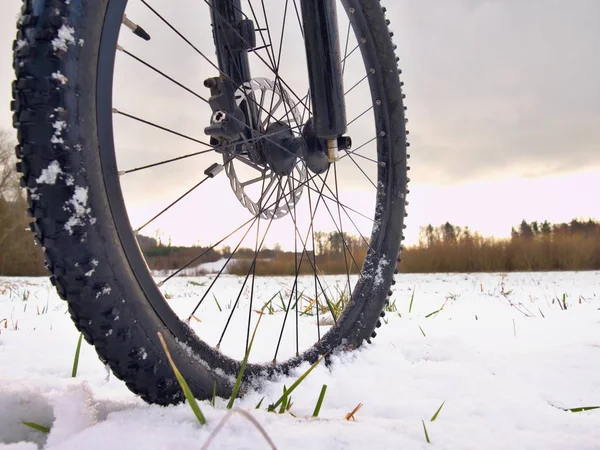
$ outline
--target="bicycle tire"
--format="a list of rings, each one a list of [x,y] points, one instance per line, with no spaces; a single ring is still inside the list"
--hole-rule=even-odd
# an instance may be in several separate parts
[[[115,211],[119,207],[111,196],[107,172],[116,170],[102,154],[104,143],[112,138],[112,127],[98,111],[110,106],[110,86],[101,83],[100,69],[114,61],[114,46],[127,0],[24,0],[14,47],[13,120],[18,133],[17,157],[22,186],[27,190],[31,229],[39,246],[43,248],[52,283],[62,299],[66,300],[72,320],[88,342],[94,346],[100,358],[127,387],[148,402],[166,405],[184,401],[184,396],[164,355],[156,333],[162,333],[177,365],[197,398],[211,398],[214,385],[218,396],[230,396],[241,362],[223,355],[202,341],[176,316],[164,300],[149,299],[147,282],[151,279],[148,269],[132,262],[136,258],[134,232],[125,233],[116,226]],[[385,163],[383,194],[380,199],[380,228],[372,237],[379,253],[366,261],[364,272],[373,274],[379,269],[377,283],[374,276],[368,277],[336,326],[312,347],[299,356],[275,365],[248,364],[245,377],[246,386],[274,374],[285,373],[305,361],[314,362],[322,355],[343,348],[354,348],[375,336],[397,269],[403,235],[407,188],[407,148],[405,111],[397,61],[384,9],[377,0],[343,0],[344,9],[352,14],[356,32],[365,38],[361,50],[366,65],[379,68],[371,85],[372,98],[378,98],[378,152]],[[387,256],[393,263],[373,267],[375,261]]]

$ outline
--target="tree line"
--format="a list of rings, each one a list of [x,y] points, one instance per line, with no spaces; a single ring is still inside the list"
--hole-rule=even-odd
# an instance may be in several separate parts
[[[429,225],[421,229],[419,244],[406,250],[401,270],[408,272],[493,272],[528,271],[585,270],[600,270],[600,223],[592,219],[586,220],[574,219],[567,223],[553,224],[547,221],[540,222],[536,221],[530,222],[524,220],[517,226],[511,228],[511,238],[503,239],[484,237],[468,228],[446,223],[436,227]]]
[[[574,220],[567,223],[533,222],[524,221],[512,228],[510,238],[498,238],[484,237],[468,228],[447,223],[438,226],[428,225],[421,228],[419,243],[404,250],[400,272],[420,273],[429,272],[487,272],[575,270],[600,270],[600,223],[594,220]],[[14,143],[8,134],[0,129],[0,276],[29,276],[46,275],[42,250],[35,245],[33,235],[29,230],[29,219],[26,213],[27,201],[19,183],[15,167]],[[317,231],[314,235],[314,250],[297,253],[283,250],[280,245],[270,249],[262,249],[257,258],[256,273],[267,275],[293,275],[298,267],[301,273],[312,273],[316,269],[322,273],[335,274],[359,271],[368,250],[368,240],[346,233]],[[229,248],[171,246],[151,237],[137,235],[138,241],[151,270],[175,270],[194,260],[193,265],[229,257],[233,251]],[[236,263],[232,267],[233,273],[245,275],[250,270],[255,253],[253,249],[241,248],[235,252]]]

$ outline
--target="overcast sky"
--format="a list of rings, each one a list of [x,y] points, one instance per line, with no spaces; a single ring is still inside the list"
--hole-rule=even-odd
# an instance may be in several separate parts
[[[594,198],[600,190],[600,30],[600,0],[394,0],[385,2],[403,70],[411,140],[411,189],[408,237],[414,242],[420,226],[430,223],[438,224],[446,220],[478,230],[484,234],[508,235],[511,227],[522,219],[535,220],[567,221],[576,216],[600,218],[600,203]],[[8,108],[12,78],[11,53],[15,18],[21,2],[17,0],[3,0],[0,9],[0,103],[0,127],[11,127],[11,116]]]

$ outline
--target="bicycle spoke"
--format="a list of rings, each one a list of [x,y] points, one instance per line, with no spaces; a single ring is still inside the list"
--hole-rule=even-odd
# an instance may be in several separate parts
[[[343,224],[341,214],[341,207],[338,201],[338,217],[340,225],[340,232],[344,246],[344,257],[346,270],[348,290],[349,290],[350,298],[352,297],[352,291],[350,279],[350,269],[348,265],[347,252],[347,246],[343,229]],[[337,165],[334,165],[334,176],[335,186],[336,198],[339,198],[339,192],[337,170]],[[351,257],[359,272],[360,272],[360,268],[357,264],[351,252],[349,252]]]
[[[267,210],[276,205],[276,202],[273,203],[269,204],[238,227],[233,231],[223,238],[219,240],[214,244],[189,261],[180,268],[159,283],[157,284],[160,286],[164,285],[168,281],[196,262],[210,251],[213,250],[234,234],[240,230],[251,222],[256,219],[262,214],[264,210]],[[313,176],[302,182],[296,188],[300,188],[305,186],[318,175],[313,175]],[[292,192],[283,195],[284,199],[293,194]]]
[[[148,4],[146,0],[139,0],[151,11],[167,26],[174,32],[185,42],[199,55],[211,65],[215,69],[223,76],[230,80],[232,79],[228,75],[221,71],[217,65],[201,51],[178,30],[158,12]],[[247,43],[247,41],[235,30],[234,30],[237,35],[241,38]],[[203,0],[212,8],[213,8],[207,0]],[[231,24],[228,25],[233,29]],[[220,14],[218,15],[222,18]]]
[[[299,271],[299,267],[301,267],[305,254],[316,278],[316,282],[320,289],[320,293],[326,297],[325,291],[328,287],[324,288],[317,274],[318,270],[316,263],[316,259],[311,260],[308,249],[306,247],[311,231],[314,232],[310,226],[304,239],[303,239],[298,228],[295,218],[294,217],[295,243],[295,253],[296,269],[295,278],[292,289],[290,293],[290,297],[280,332],[279,338],[274,357],[272,358],[274,363],[276,360],[288,315],[289,310],[294,291],[295,288],[296,292],[296,311],[298,308],[298,295],[297,290]],[[303,247],[299,263],[297,261],[297,239],[298,237]],[[318,209],[322,197],[319,198],[313,212],[311,209],[311,222],[313,221]],[[321,188],[321,192],[326,183],[326,177]],[[296,329],[296,341],[298,341],[298,330]],[[296,317],[296,327],[298,326],[298,317]],[[313,258],[316,253],[313,246]],[[318,292],[315,297],[317,302],[319,293]],[[293,178],[288,181],[293,183]],[[329,299],[325,300],[329,303]],[[298,316],[298,311],[296,313]]]
[[[115,108],[112,109],[113,114],[117,114],[131,119],[147,125],[161,130],[180,137],[193,142],[212,148],[215,147],[210,144],[195,138],[186,135],[149,121],[133,115],[126,113]]]
[[[119,171],[120,176],[152,168],[182,160],[212,152],[214,151],[211,149],[209,150],[200,151],[188,154],[154,163],[127,170]]]
[[[370,250],[370,245],[366,238],[364,237],[355,223],[349,214],[348,210],[357,214],[358,215],[367,219],[375,224],[375,220],[368,217],[356,211],[351,208],[346,207],[338,200],[332,199],[324,195],[323,194],[323,198],[328,199],[340,205],[340,206],[346,215],[353,225],[355,230],[357,231],[362,239]],[[328,190],[331,194],[335,196],[335,195],[328,186],[326,186]],[[313,180],[313,184],[317,185],[316,184]]]
[[[337,224],[333,215],[326,202],[324,200],[323,204],[324,204],[333,223],[343,242],[345,249],[348,249],[348,245],[347,245],[343,231]],[[353,256],[350,251],[350,255],[353,261],[355,266],[360,274],[360,267]],[[340,223],[341,221],[341,205],[339,201],[333,201],[338,207],[339,212],[340,210]],[[319,195],[323,198],[328,198],[321,194]],[[349,269],[347,266],[347,272],[349,275]],[[327,186],[328,190],[331,189]],[[335,171],[335,165],[334,167],[334,173]]]
[[[309,186],[308,184],[307,189],[317,193],[324,198],[334,202],[339,203],[342,208],[350,211],[372,222],[375,220],[354,209],[334,198],[328,196],[319,192],[318,188],[314,188]],[[325,186],[332,195],[334,195],[330,188],[327,186]],[[320,175],[316,175],[312,178],[319,177],[320,179]],[[293,177],[291,178],[295,181],[299,181]],[[312,183],[317,185],[314,182]]]
[[[275,75],[277,74],[275,67],[270,65],[260,54],[254,53],[259,60]],[[249,45],[248,41],[229,23],[230,30],[235,34],[237,38],[241,39],[244,44]],[[282,82],[286,89],[295,96],[297,100],[301,102],[301,104],[306,107],[301,101],[299,96],[295,92],[286,82]],[[205,3],[222,18],[222,15],[217,11],[214,8],[208,1],[209,0],[204,0]],[[274,55],[269,54],[269,59],[271,60],[271,64],[274,64]],[[228,78],[230,77],[220,71],[217,66],[216,69],[223,75]],[[267,26],[267,32],[270,36],[269,28]],[[252,10],[253,10],[251,2],[250,4]],[[272,45],[269,46],[272,48]]]
[[[210,285],[196,306],[193,310],[189,317],[191,318],[204,301],[207,296],[233,257],[238,250],[245,239],[249,232],[253,227],[254,223],[258,223],[257,230],[257,234],[260,229],[260,213],[253,220],[253,224],[248,229],[236,246],[228,258],[226,262],[215,277]],[[275,202],[278,204],[280,199]],[[255,256],[256,258],[257,254],[256,252]],[[270,224],[273,219],[272,217]],[[271,199],[269,198],[267,201]]]
[[[256,261],[258,257],[259,251],[259,245],[260,223],[261,218],[259,215],[258,222],[255,240],[255,250],[254,257],[253,261],[251,265],[252,269],[252,276],[250,296],[250,302],[248,308],[248,320],[246,338],[245,353],[246,355],[249,349],[250,336],[251,318],[253,309],[254,291],[255,287],[256,271]],[[264,234],[263,239],[265,238],[269,228],[274,216],[272,216],[266,231]],[[263,191],[261,195],[261,199],[259,201],[259,207],[260,207],[264,193],[264,180],[263,183]]]
[[[160,75],[173,83],[204,102],[208,104],[210,102],[206,98],[184,85],[165,73],[149,63],[123,48],[122,46],[118,45],[117,49]]]
[[[345,74],[346,62],[348,55],[348,49],[349,41],[351,30],[351,25],[349,21],[348,25],[345,43],[344,48],[344,56],[342,60],[342,75],[344,75]]]
[[[317,330],[318,340],[321,340],[320,324],[319,305],[317,283],[317,273],[315,269],[313,273],[314,275],[315,296],[314,298],[316,311],[317,321]],[[312,238],[313,267],[317,267],[316,259],[316,255],[314,243],[314,214],[311,214],[311,223],[309,228]],[[308,192],[309,210],[312,211],[312,202],[310,190]],[[330,173],[328,169],[327,174]]]
[[[252,224],[244,234],[239,242],[231,253],[226,262],[215,277],[206,291],[190,314],[187,320],[189,321],[194,315],[197,310],[201,305],[204,301],[211,289],[217,281],[225,269],[225,268],[231,260],[240,247],[243,242],[250,231],[254,226],[254,224],[258,221],[260,216],[254,218]]]
[[[175,200],[146,222],[141,226],[135,229],[135,233],[139,233],[143,229],[153,222],[165,213],[182,200],[190,194],[210,178],[208,175],[199,182]]]
[[[346,96],[351,92],[363,82],[367,79],[369,75],[367,73],[362,79],[357,82],[349,89],[345,92],[344,91],[344,96]]]
[[[368,112],[372,110],[373,108],[372,104],[371,106],[366,109],[365,110],[350,121],[348,122],[347,126],[350,127],[350,125],[351,125],[363,116]]]
[[[342,60],[343,65],[349,57],[361,46],[358,43]]]

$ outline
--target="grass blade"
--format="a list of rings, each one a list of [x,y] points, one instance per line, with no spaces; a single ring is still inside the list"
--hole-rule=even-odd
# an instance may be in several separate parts
[[[261,406],[263,401],[264,401],[265,397],[263,396],[256,406],[255,409],[260,409]]]
[[[76,352],[75,352],[72,370],[72,374],[71,375],[74,379],[77,375],[79,360],[80,356],[80,352],[82,341],[83,336],[82,333],[80,333],[78,341],[76,348]]]
[[[213,292],[213,297],[216,304],[219,310],[219,312],[222,312],[222,309],[214,293]]]
[[[420,330],[424,337],[426,337],[426,335],[424,331],[420,325],[418,325]]]
[[[168,361],[171,366],[178,381],[182,389],[190,407],[201,425],[206,425],[206,420],[198,404],[187,383],[175,364],[169,351],[165,341],[161,333],[157,332],[159,339],[167,357]]]
[[[411,313],[414,299],[415,294],[416,286],[415,286],[412,293],[409,307],[409,311],[407,312]]]
[[[432,444],[431,443],[426,426],[424,420],[422,420],[422,423],[425,435],[426,441],[428,444]]]
[[[324,384],[321,389],[319,397],[313,413],[313,417],[318,417],[318,416],[320,412],[325,395],[327,389],[327,385]]]
[[[283,387],[283,396],[282,394],[283,400],[279,410],[279,414],[283,414],[285,411],[287,406],[288,400],[288,398],[287,389],[285,385]]]
[[[256,324],[247,350],[241,365],[231,396],[227,405],[227,409],[231,409],[238,394],[240,389],[241,383],[246,367],[248,360],[258,327],[264,313],[264,309],[267,305],[266,303],[259,313],[259,317]]]
[[[215,407],[216,397],[216,391],[217,385],[215,380],[213,383],[213,389],[211,401],[212,406]]]
[[[35,423],[29,422],[21,422],[22,424],[23,425],[28,427],[46,434],[50,433],[51,429],[48,427],[43,426]]]
[[[289,396],[304,380],[312,371],[325,357],[325,355],[323,355],[303,374],[291,385],[289,389],[287,389],[281,397],[273,404],[269,406],[268,411],[274,411],[284,401],[284,397]]]
[[[437,418],[445,403],[445,400],[440,406],[434,415],[432,416],[431,421],[432,422],[434,422]]]
[[[587,407],[581,407],[575,408],[565,409],[565,411],[574,412],[583,412],[591,410],[600,409],[600,406],[591,406]]]
[[[443,308],[441,308],[437,310],[430,313],[425,316],[425,318],[430,318],[430,317],[435,315],[442,311]]]

